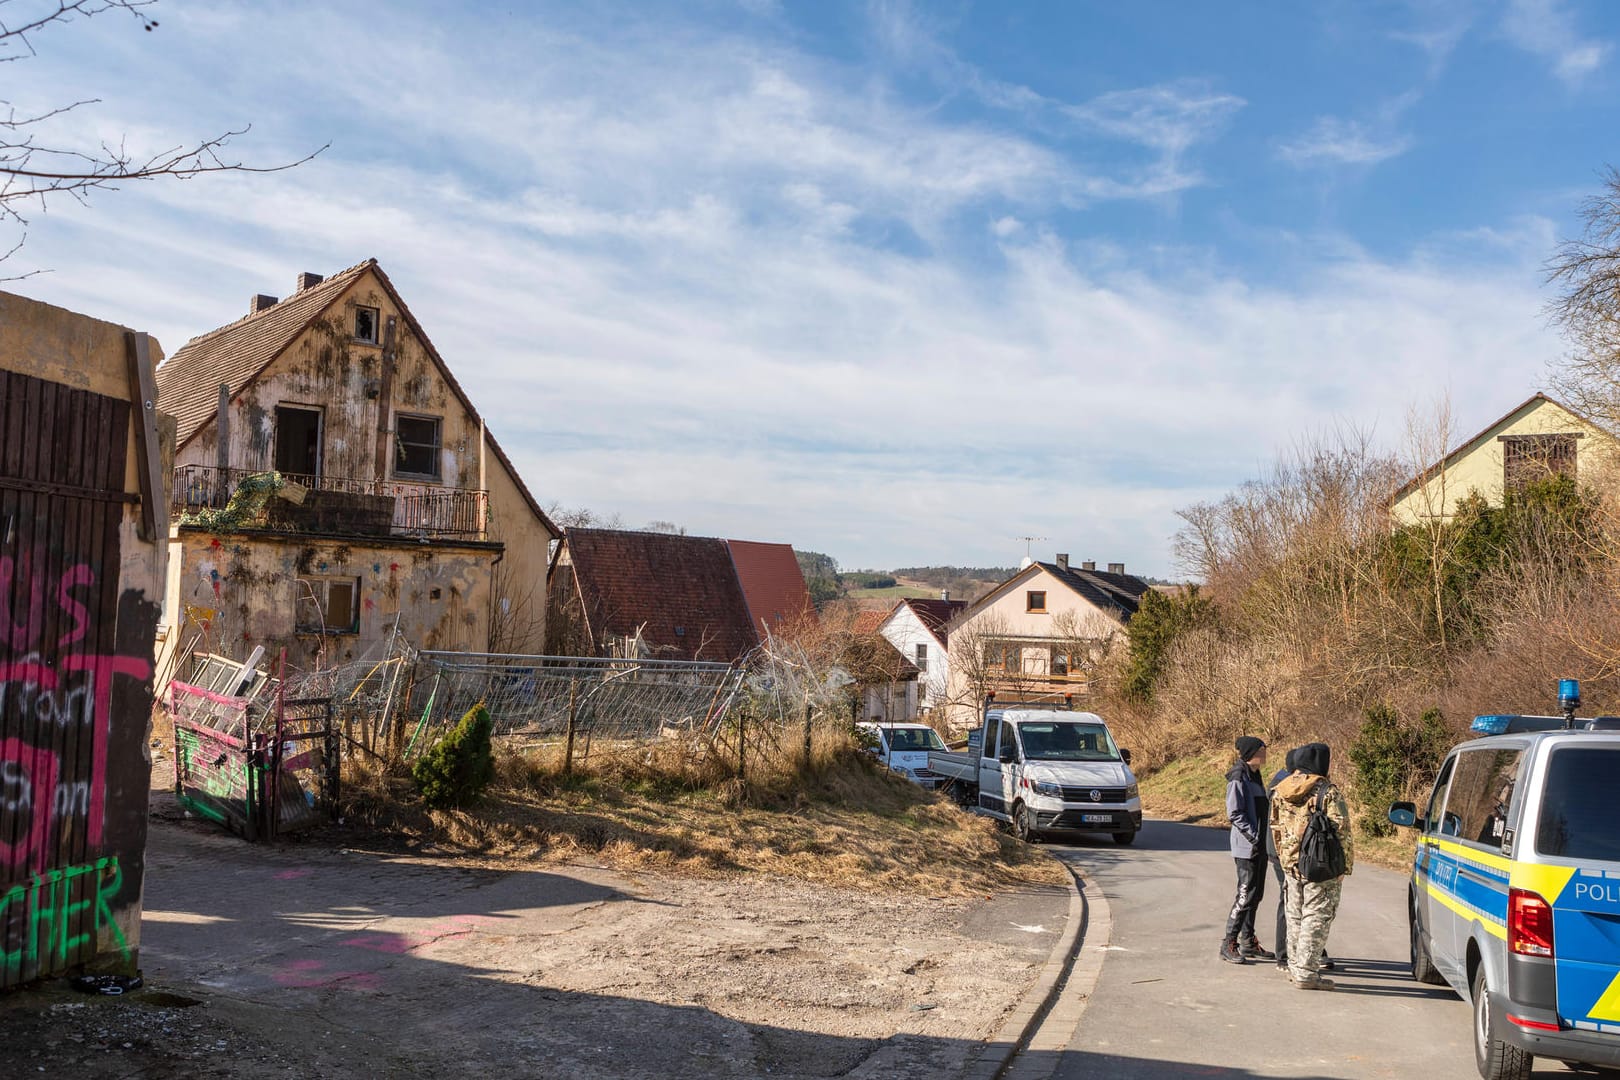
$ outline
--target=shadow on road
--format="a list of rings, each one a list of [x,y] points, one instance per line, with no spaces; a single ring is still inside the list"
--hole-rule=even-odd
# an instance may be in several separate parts
[[[1099,856],[1116,860],[1137,857],[1146,852],[1159,851],[1194,852],[1229,852],[1229,834],[1227,829],[1177,822],[1147,819],[1134,845],[1121,847],[1106,835],[1077,834],[1052,837],[1050,843],[1055,847],[1068,847],[1086,850],[1088,860]]]

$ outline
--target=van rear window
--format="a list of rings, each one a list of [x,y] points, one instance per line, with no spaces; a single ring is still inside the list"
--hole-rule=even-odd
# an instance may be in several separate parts
[[[1620,816],[1617,812],[1616,780],[1620,777],[1620,747],[1565,747],[1553,751],[1549,762],[1536,841],[1539,854],[1586,860],[1620,861]]]

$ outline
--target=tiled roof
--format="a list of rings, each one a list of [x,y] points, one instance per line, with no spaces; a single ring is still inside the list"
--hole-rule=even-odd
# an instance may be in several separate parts
[[[789,544],[727,540],[727,545],[756,630],[762,638],[769,634],[778,634],[800,622],[814,608],[795,554]]]
[[[1063,568],[1054,563],[1041,562],[1037,564],[1094,605],[1118,613],[1121,622],[1128,621],[1140,607],[1141,599],[1152,588],[1144,579],[1131,575],[1080,569],[1075,567]]]
[[[564,536],[591,635],[600,647],[608,636],[631,636],[639,631],[657,658],[722,661],[737,661],[754,648],[759,639],[726,540],[637,531],[570,528]]]
[[[219,385],[228,385],[233,396],[256,379],[277,356],[298,338],[325,309],[376,262],[370,258],[264,309],[190,340],[156,369],[160,409],[178,420],[178,446],[182,447],[217,415]]]
[[[947,623],[969,605],[963,600],[924,599],[909,598],[901,601],[911,608],[925,627],[943,647],[948,644]]]
[[[857,634],[874,634],[891,613],[893,609],[863,609],[856,612],[853,624],[853,631]]]
[[[178,424],[177,450],[217,418],[219,385],[226,384],[234,396],[260,377],[282,352],[295,343],[316,319],[366,272],[372,271],[469,415],[477,420],[479,413],[375,258],[369,258],[267,308],[190,340],[156,369],[160,409],[176,417]],[[485,429],[488,447],[505,468],[533,514],[557,538],[562,531],[551,522],[492,433]]]

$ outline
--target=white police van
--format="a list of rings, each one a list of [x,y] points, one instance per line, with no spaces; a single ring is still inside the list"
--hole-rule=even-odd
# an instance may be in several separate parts
[[[1483,737],[1455,747],[1444,761],[1427,804],[1396,803],[1389,820],[1419,830],[1409,901],[1411,972],[1418,981],[1449,985],[1473,1005],[1476,1064],[1485,1080],[1526,1080],[1536,1055],[1576,1064],[1620,1067],[1620,755],[1620,718],[1577,719],[1578,682],[1560,682],[1561,717],[1481,716],[1472,725]]]

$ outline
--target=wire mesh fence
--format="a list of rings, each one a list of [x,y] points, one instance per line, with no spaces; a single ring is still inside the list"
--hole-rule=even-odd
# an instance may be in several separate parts
[[[489,710],[496,733],[507,735],[578,735],[621,740],[641,740],[714,729],[734,706],[746,671],[741,665],[680,661],[469,653],[421,652],[417,659],[412,695],[403,712],[413,723],[412,742],[420,731],[449,723],[476,704],[483,703]]]

